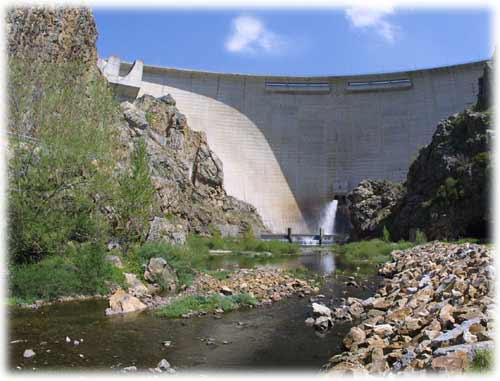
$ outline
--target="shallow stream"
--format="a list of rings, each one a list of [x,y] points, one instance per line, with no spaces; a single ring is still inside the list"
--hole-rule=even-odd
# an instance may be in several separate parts
[[[179,371],[186,369],[200,373],[206,370],[267,369],[299,368],[317,371],[333,355],[341,352],[342,339],[352,323],[336,323],[333,329],[323,336],[304,324],[304,320],[311,315],[311,304],[309,298],[290,297],[271,305],[225,313],[220,320],[211,315],[188,319],[172,319],[158,318],[151,312],[108,317],[103,314],[108,301],[86,301],[57,304],[34,310],[11,308],[9,312],[9,362],[12,369],[36,370],[105,369],[119,369],[134,365],[140,370],[154,367],[164,357]],[[379,279],[373,276],[361,282],[362,287],[345,286],[346,276],[335,274],[335,255],[331,253],[310,253],[286,258],[267,258],[251,261],[238,257],[220,257],[213,261],[213,269],[223,268],[228,269],[257,266],[270,266],[288,269],[305,268],[326,276],[326,281],[320,292],[326,297],[322,301],[330,306],[340,304],[339,298],[351,296],[363,298],[369,297],[377,287]],[[32,359],[23,359],[23,351],[29,348],[37,353]],[[171,346],[165,347],[163,341],[171,341]],[[71,343],[66,342],[66,336],[71,337]],[[73,340],[81,341],[79,345],[74,345]]]

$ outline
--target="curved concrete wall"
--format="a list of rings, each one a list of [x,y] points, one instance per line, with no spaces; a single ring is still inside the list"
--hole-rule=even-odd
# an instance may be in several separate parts
[[[225,188],[229,194],[252,204],[258,209],[268,227],[274,232],[283,232],[290,226],[296,232],[312,233],[317,231],[321,208],[337,194],[345,194],[363,179],[374,178],[404,181],[410,163],[420,147],[429,143],[437,123],[442,119],[473,104],[478,91],[478,79],[481,75],[484,62],[480,62],[426,70],[385,74],[342,77],[272,77],[201,72],[145,66],[139,60],[133,64],[121,62],[116,56],[106,60],[100,60],[99,65],[110,82],[116,86],[122,97],[133,97],[148,94],[160,96],[170,93],[176,99],[178,107],[187,116],[189,125],[194,129],[205,131],[210,145],[224,163]]]

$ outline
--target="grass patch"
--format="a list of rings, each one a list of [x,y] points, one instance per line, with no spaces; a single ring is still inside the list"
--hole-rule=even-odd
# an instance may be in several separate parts
[[[192,295],[181,298],[162,308],[156,312],[157,316],[171,318],[175,318],[180,317],[184,314],[194,311],[199,311],[212,312],[217,309],[221,309],[226,312],[234,310],[242,306],[252,306],[256,304],[257,300],[248,294],[236,294],[238,295],[224,296],[218,294],[207,296]]]
[[[378,239],[354,242],[347,244],[334,246],[333,249],[337,254],[337,266],[342,270],[346,270],[355,271],[359,273],[368,275],[376,272],[379,265],[391,260],[390,253],[394,250],[405,250],[415,245],[412,242],[402,241],[396,243],[392,242],[388,242]]]
[[[226,270],[210,270],[206,271],[207,274],[219,280],[223,280],[229,278],[230,274],[231,276],[232,271]]]
[[[276,255],[297,254],[300,252],[300,245],[276,240],[265,241],[255,238],[251,231],[247,231],[242,238],[230,237],[222,237],[219,232],[215,231],[212,237],[203,239],[203,242],[209,250],[229,250],[237,254],[245,251],[264,252],[269,252]]]
[[[493,360],[494,362],[493,354],[491,350],[484,349],[476,350],[476,354],[470,366],[470,370],[476,372],[487,372],[492,370],[493,366]]]
[[[294,269],[290,269],[286,271],[288,274],[294,278],[300,279],[306,281],[313,287],[317,287],[321,286],[324,282],[325,278],[317,273],[310,270],[304,267],[299,267]]]

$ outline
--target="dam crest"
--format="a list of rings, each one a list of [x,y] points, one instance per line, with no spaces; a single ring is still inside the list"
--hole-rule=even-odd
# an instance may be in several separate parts
[[[329,223],[320,220],[326,204],[333,208],[332,200],[347,193],[363,179],[386,179],[396,182],[404,181],[411,162],[421,147],[429,143],[439,121],[474,104],[478,91],[478,79],[481,75],[485,61],[429,69],[392,73],[343,76],[289,77],[214,73],[148,66],[139,60],[131,63],[121,61],[119,57],[111,56],[107,60],[99,59],[98,65],[121,100],[129,100],[147,94],[158,97],[171,93],[193,129],[205,132],[210,146],[222,160],[224,168],[224,186],[228,194],[254,205],[271,231],[275,233],[284,233],[289,226],[296,232],[313,234]]]

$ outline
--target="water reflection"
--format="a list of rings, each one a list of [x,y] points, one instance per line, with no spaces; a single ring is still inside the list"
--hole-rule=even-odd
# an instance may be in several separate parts
[[[331,252],[312,251],[302,255],[292,256],[291,255],[260,258],[254,258],[243,255],[223,255],[210,258],[208,266],[210,270],[217,270],[221,269],[230,270],[235,270],[245,268],[270,268],[292,270],[303,268],[322,275],[329,275],[334,273],[336,268],[335,263],[335,254]]]

